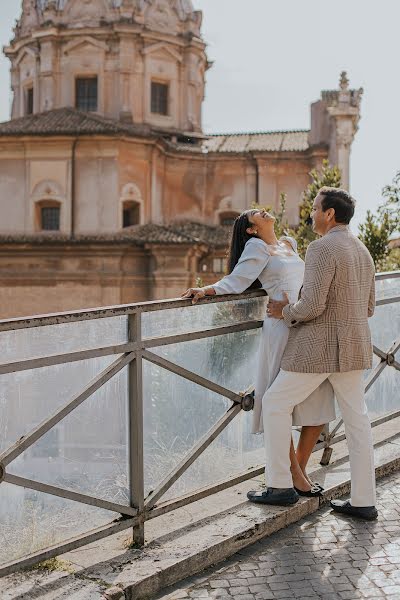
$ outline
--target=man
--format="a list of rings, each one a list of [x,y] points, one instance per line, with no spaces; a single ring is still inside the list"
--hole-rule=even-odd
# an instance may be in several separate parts
[[[293,487],[289,464],[289,452],[291,436],[291,415],[294,407],[302,402],[326,379],[330,379],[344,420],[349,452],[352,485],[350,501],[332,501],[331,506],[335,511],[370,520],[377,518],[374,462],[371,429],[364,398],[363,370],[372,367],[372,347],[368,319],[375,311],[375,273],[373,261],[367,249],[358,238],[351,233],[348,226],[354,214],[355,202],[345,190],[323,187],[315,198],[312,212],[313,230],[323,237],[310,244],[306,255],[304,283],[297,303],[270,300],[267,311],[270,318],[284,319],[290,330],[289,340],[283,357],[280,373],[263,398],[264,431],[267,461],[266,476],[269,488],[262,492],[248,492],[248,498],[252,501],[267,504],[294,504],[299,498]]]

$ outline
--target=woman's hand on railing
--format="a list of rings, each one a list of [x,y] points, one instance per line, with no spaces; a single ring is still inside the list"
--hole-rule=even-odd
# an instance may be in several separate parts
[[[192,298],[192,304],[196,304],[199,300],[207,296],[215,295],[215,291],[213,287],[209,286],[210,287],[194,288],[190,288],[180,297],[185,298]]]

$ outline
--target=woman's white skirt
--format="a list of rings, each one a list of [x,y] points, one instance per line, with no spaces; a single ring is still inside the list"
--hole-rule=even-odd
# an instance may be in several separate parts
[[[263,325],[258,357],[258,365],[255,389],[255,403],[253,413],[252,433],[263,433],[262,408],[262,400],[265,393],[278,375],[283,354],[288,340],[289,330],[284,321],[266,317]],[[334,392],[329,380],[326,380],[303,402],[295,407],[293,414],[293,425],[296,426],[325,424],[336,419]]]

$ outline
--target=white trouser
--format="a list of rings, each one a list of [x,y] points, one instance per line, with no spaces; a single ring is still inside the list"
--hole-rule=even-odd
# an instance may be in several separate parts
[[[340,373],[317,374],[290,372],[281,370],[274,382],[264,395],[263,402],[264,435],[266,451],[266,479],[268,487],[281,488],[289,488],[293,486],[289,457],[291,438],[292,413],[295,406],[302,402],[328,377],[332,385],[344,420],[349,453],[351,476],[351,502],[353,506],[373,506],[376,500],[374,459],[371,428],[364,397],[363,371],[355,371]]]

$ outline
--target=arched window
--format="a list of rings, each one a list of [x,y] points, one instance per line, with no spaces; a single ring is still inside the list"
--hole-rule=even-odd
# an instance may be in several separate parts
[[[229,211],[226,212],[221,212],[219,215],[219,219],[220,225],[231,226],[234,224],[235,220],[239,215],[239,213],[237,212]]]
[[[65,231],[66,227],[65,218],[66,220],[65,201],[65,193],[60,184],[56,181],[48,179],[40,181],[33,190],[31,198],[32,202],[32,222],[33,230],[37,232],[48,232]]]
[[[129,227],[131,226],[140,224],[140,203],[133,201],[124,201],[122,207],[123,205],[123,213],[122,218],[123,228]]]
[[[44,200],[36,203],[36,229],[39,231],[60,231],[61,225],[61,206],[60,202],[53,200]]]
[[[135,183],[127,183],[122,189],[120,200],[120,227],[125,228],[141,224],[143,223],[144,215],[144,208],[141,193],[138,187]]]

